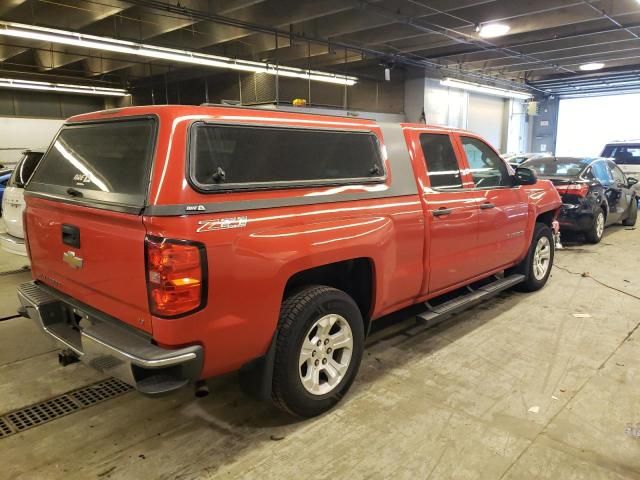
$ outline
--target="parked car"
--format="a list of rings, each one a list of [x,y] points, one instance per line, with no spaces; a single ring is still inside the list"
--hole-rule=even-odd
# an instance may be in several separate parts
[[[239,369],[244,388],[294,414],[309,417],[328,410],[345,395],[357,373],[371,321],[415,303],[423,306],[422,321],[433,324],[448,314],[515,285],[529,292],[541,288],[549,278],[554,252],[551,224],[562,203],[551,183],[537,180],[531,170],[519,169],[516,175],[484,140],[471,133],[416,124],[382,124],[369,120],[231,107],[152,106],[127,108],[77,116],[67,120],[27,186],[26,228],[34,281],[18,288],[23,314],[31,318],[69,354],[150,394],[165,393],[214,376]]]
[[[541,153],[522,153],[518,154],[509,154],[502,156],[512,167],[516,168],[525,162],[529,160],[542,157],[547,156],[547,154]]]
[[[0,168],[0,216],[2,212],[2,206],[1,208],[3,196],[8,182],[12,172],[10,169]]]
[[[539,177],[551,180],[562,197],[563,205],[559,219],[561,230],[584,232],[587,242],[598,243],[602,238],[605,227],[609,225],[622,222],[623,225],[632,226],[636,223],[638,206],[636,193],[632,188],[639,181],[632,177],[626,177],[620,168],[610,159],[600,158],[547,157],[528,161],[523,165],[536,171]]]
[[[620,141],[612,142],[606,145],[601,153],[601,157],[611,158],[619,167],[623,171],[625,175],[640,179],[640,140],[630,141]],[[640,185],[635,184],[634,188],[639,196]]]
[[[5,193],[2,199],[2,211],[3,213],[1,221],[4,225],[6,233],[0,233],[0,247],[7,252],[27,256],[24,238],[23,223],[23,212],[25,207],[24,196],[24,188],[43,155],[44,150],[26,150],[9,179],[7,185]]]

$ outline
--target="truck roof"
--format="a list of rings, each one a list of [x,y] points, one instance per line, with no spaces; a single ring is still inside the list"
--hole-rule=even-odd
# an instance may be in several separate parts
[[[382,123],[376,120],[360,117],[321,114],[311,111],[307,108],[299,111],[282,110],[229,105],[206,104],[197,106],[193,105],[152,105],[127,107],[103,110],[74,116],[67,119],[66,123],[73,123],[125,116],[148,115],[156,115],[174,117],[188,115],[201,116],[210,116],[220,112],[230,111],[235,113],[229,120],[234,118],[241,119],[242,115],[238,114],[238,110],[252,113],[252,117],[258,114],[271,119],[275,118],[308,120],[312,117],[317,120],[333,124],[372,126]],[[473,133],[465,130],[449,127],[416,123],[407,123],[403,122],[399,124],[404,128],[414,128],[422,130],[426,129],[437,132]]]

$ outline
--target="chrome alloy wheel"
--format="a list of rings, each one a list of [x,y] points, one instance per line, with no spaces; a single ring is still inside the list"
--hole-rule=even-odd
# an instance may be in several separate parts
[[[597,216],[596,219],[596,231],[598,238],[602,237],[604,231],[605,225],[605,221],[604,214],[600,212]]]
[[[315,322],[304,337],[299,358],[299,375],[305,390],[314,395],[324,395],[332,391],[342,380],[346,374],[350,363],[353,351],[353,334],[350,326],[344,317],[336,314],[330,314],[324,316]]]
[[[541,236],[538,241],[534,252],[533,267],[533,274],[536,280],[542,280],[550,267],[551,253],[552,246],[547,236]]]

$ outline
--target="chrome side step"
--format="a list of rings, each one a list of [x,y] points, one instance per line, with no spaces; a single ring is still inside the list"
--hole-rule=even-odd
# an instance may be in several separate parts
[[[475,289],[469,288],[467,293],[438,305],[433,306],[426,302],[427,311],[417,315],[416,320],[421,323],[430,326],[436,325],[451,315],[466,309],[496,295],[501,292],[518,284],[525,280],[525,276],[521,274],[515,274],[508,277],[498,279],[488,284]]]

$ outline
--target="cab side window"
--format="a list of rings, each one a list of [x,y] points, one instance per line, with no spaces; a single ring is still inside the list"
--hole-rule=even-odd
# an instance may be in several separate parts
[[[424,133],[420,135],[421,145],[426,164],[430,186],[435,189],[457,189],[462,188],[461,174],[457,158],[454,151],[450,137],[446,134],[430,134]]]
[[[486,143],[475,138],[462,136],[461,138],[476,188],[484,188],[507,187],[512,186],[511,178],[505,163]]]
[[[607,166],[615,183],[623,185],[627,183],[624,175],[622,171],[614,164],[610,162],[607,162]]]

